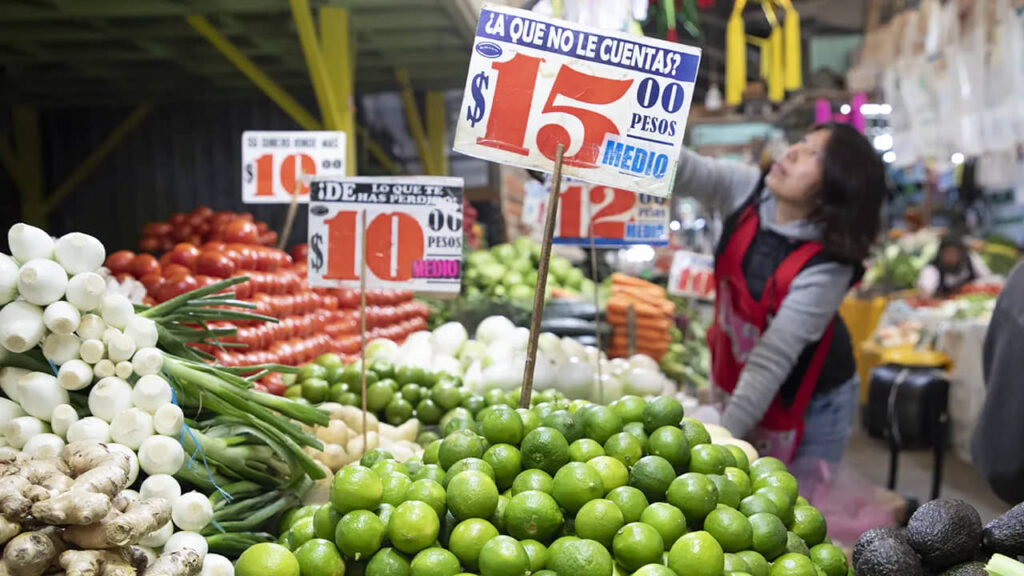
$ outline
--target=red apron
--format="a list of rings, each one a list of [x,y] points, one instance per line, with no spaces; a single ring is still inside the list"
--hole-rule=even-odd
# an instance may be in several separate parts
[[[804,242],[782,261],[767,282],[759,301],[750,295],[742,268],[743,258],[759,229],[758,205],[754,204],[744,209],[727,244],[715,261],[715,276],[718,287],[714,322],[708,332],[712,378],[715,385],[731,395],[735,388],[749,355],[779,308],[793,280],[809,261],[824,249],[820,242]],[[835,326],[831,323],[818,343],[793,401],[787,406],[779,394],[775,397],[761,421],[748,438],[762,456],[774,456],[786,462],[791,461],[802,438],[804,426],[803,416],[823,368]]]

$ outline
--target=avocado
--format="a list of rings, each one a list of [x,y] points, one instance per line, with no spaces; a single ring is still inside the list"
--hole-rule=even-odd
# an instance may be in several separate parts
[[[943,569],[972,559],[981,542],[982,536],[982,526],[979,512],[963,500],[953,499],[937,499],[922,505],[911,517],[907,527],[907,533],[910,544],[926,564],[935,569]]]
[[[924,576],[925,572],[919,556],[909,544],[902,531],[889,527],[877,527],[869,530],[860,536],[853,550],[853,566],[856,576]]]
[[[998,518],[988,523],[983,529],[983,542],[987,548],[1010,557],[1024,556],[1024,503],[1020,503]]]
[[[952,567],[942,572],[939,576],[988,576],[988,574],[984,568],[986,564],[976,561],[970,561]]]

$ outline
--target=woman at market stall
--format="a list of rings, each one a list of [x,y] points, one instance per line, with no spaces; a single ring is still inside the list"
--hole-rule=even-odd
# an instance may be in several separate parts
[[[761,452],[787,461],[797,457],[814,457],[835,462],[842,456],[858,402],[858,386],[849,334],[837,311],[848,289],[861,277],[863,262],[879,231],[886,188],[884,166],[869,142],[851,126],[831,124],[815,127],[774,162],[768,172],[735,161],[705,158],[685,150],[678,166],[675,194],[695,197],[720,214],[725,221],[716,252],[715,272],[717,285],[715,321],[709,332],[714,390],[728,393],[721,423],[737,437],[749,438]]]
[[[927,297],[949,297],[971,283],[991,275],[990,271],[981,257],[971,251],[959,234],[949,233],[942,238],[936,258],[919,273],[917,285],[919,291]]]

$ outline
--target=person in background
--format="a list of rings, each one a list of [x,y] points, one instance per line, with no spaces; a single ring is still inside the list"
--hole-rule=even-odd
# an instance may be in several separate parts
[[[959,234],[947,234],[942,238],[936,258],[919,273],[917,287],[922,294],[929,297],[948,297],[976,280],[990,276],[991,272],[981,258],[967,247]]]
[[[887,187],[884,166],[868,139],[848,125],[830,124],[813,127],[803,140],[789,147],[767,172],[735,161],[705,158],[684,149],[679,162],[674,195],[692,196],[720,214],[725,221],[716,252],[715,277],[717,286],[715,320],[709,334],[714,389],[730,394],[720,422],[736,437],[749,439],[761,453],[789,461],[796,457],[810,457],[839,462],[852,429],[859,391],[849,333],[837,312],[844,297],[863,272],[862,264],[878,235]]]
[[[1021,352],[1021,344],[1024,340],[1024,265],[1018,265],[1011,273],[998,298],[985,338],[982,361],[987,392],[984,404],[978,416],[971,444],[972,460],[999,497],[1011,504],[1024,501],[1024,420],[1020,413],[1024,403],[1024,386],[1020,380],[1024,370],[1024,356]]]

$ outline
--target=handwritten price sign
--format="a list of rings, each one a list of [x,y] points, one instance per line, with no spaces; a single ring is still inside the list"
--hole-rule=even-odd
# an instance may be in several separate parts
[[[686,251],[675,251],[671,265],[668,286],[668,291],[672,294],[685,297],[713,300],[715,296],[714,261],[713,256]]]
[[[327,174],[345,174],[345,132],[323,131],[245,131],[242,136],[242,199],[244,203],[290,203],[295,194],[302,203],[309,200],[309,177]]]
[[[592,231],[595,246],[612,247],[644,244],[664,246],[668,244],[669,200],[663,198],[635,193],[606,186],[570,182],[562,185],[554,242],[559,244],[589,246]]]
[[[460,291],[463,232],[462,209],[463,180],[459,178],[417,177],[370,178],[324,178],[314,178],[309,206],[309,232],[308,283],[314,287],[359,287],[365,252],[366,286],[370,288],[399,288],[440,295],[456,295]],[[362,239],[364,216],[366,225],[366,245],[364,250]]]
[[[589,28],[505,7],[487,6],[481,11],[454,147],[456,151],[493,161],[551,172],[558,144],[565,145],[563,174],[590,182],[663,197],[670,196],[699,63],[699,49],[668,42]]]

